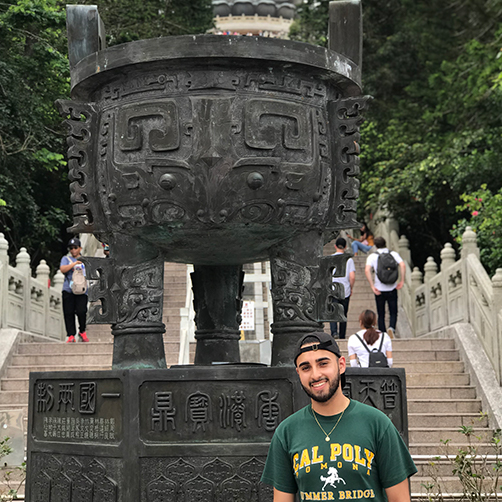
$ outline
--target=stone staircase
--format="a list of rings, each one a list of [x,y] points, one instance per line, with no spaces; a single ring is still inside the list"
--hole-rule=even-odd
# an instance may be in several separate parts
[[[491,452],[488,444],[491,434],[486,417],[481,417],[481,403],[461,360],[453,339],[422,338],[418,339],[397,339],[393,341],[394,366],[406,368],[407,381],[410,449],[419,471],[412,479],[411,487],[416,499],[427,498],[424,486],[434,482],[434,475],[442,476],[443,490],[461,492],[461,488],[452,473],[451,461],[436,461],[435,473],[430,473],[430,463],[437,456],[445,452],[441,446],[441,441],[450,440],[449,453],[455,454],[459,446],[467,446],[466,436],[458,432],[460,426],[474,425],[476,435],[481,437],[479,453]],[[30,371],[104,370],[111,368],[112,344],[109,326],[91,326],[88,331],[91,342],[86,344],[44,343],[21,343],[0,383],[0,409],[21,409],[27,417],[28,397],[28,379]],[[186,283],[186,269],[184,265],[166,264],[165,285],[165,303],[170,306],[164,309],[164,321],[166,325],[165,348],[169,366],[177,363],[179,347],[179,309],[185,305]],[[374,300],[364,277],[365,256],[356,257],[357,275],[355,293],[349,314],[349,335],[358,329],[357,317],[363,308],[373,308]],[[346,341],[342,340],[340,344],[343,353],[347,356]]]

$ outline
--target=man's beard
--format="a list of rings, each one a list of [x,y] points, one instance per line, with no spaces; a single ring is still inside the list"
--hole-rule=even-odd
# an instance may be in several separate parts
[[[312,399],[318,402],[323,403],[329,401],[337,391],[339,387],[340,383],[340,374],[339,372],[329,384],[328,392],[324,394],[316,394],[311,391],[309,387],[302,386],[307,395]]]

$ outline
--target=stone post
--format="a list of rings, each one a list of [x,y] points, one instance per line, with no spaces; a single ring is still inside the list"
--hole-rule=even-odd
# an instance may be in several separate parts
[[[62,291],[62,287],[64,282],[64,274],[59,270],[57,270],[57,271],[53,278],[52,282],[53,288],[59,291]]]
[[[42,288],[43,296],[42,300],[44,304],[44,326],[43,328],[45,337],[49,334],[49,328],[48,324],[49,318],[49,306],[50,296],[49,287],[50,269],[45,260],[41,260],[39,264],[36,269],[36,279],[43,284],[44,287]]]
[[[423,275],[421,271],[420,271],[418,267],[414,267],[411,277],[412,291],[415,292],[417,288],[423,284]]]
[[[475,233],[470,226],[468,226],[462,236],[462,243],[461,256],[462,258],[466,257],[470,254],[475,254],[479,260],[480,253],[477,244],[477,238]]]
[[[9,264],[8,249],[8,243],[3,233],[0,233],[0,328],[7,328],[7,316],[8,294],[8,288],[9,272],[8,268]]]
[[[469,295],[469,272],[468,268],[467,257],[472,254],[479,259],[480,253],[477,244],[477,238],[475,233],[470,226],[468,226],[462,236],[462,245],[461,252],[463,281],[462,282],[464,290],[463,295],[463,301],[465,316],[465,322],[470,322],[471,317]]]
[[[455,251],[452,246],[451,243],[446,243],[443,249],[440,254],[441,258],[441,271],[443,271],[455,263],[456,259]]]
[[[429,280],[431,279],[437,274],[438,270],[437,264],[435,262],[433,257],[428,257],[427,260],[426,264],[424,266],[424,281],[425,283]]]
[[[400,255],[408,264],[411,268],[411,256],[409,246],[409,241],[406,237],[405,235],[402,235],[399,240],[398,245],[399,250],[398,251]]]
[[[22,291],[15,291],[23,295],[24,323],[24,329],[26,329],[29,324],[30,308],[30,289],[29,284],[31,276],[30,261],[30,256],[27,252],[26,248],[22,247],[16,257],[16,270],[24,276],[23,280]]]
[[[502,364],[501,359],[502,337],[502,324],[499,317],[502,307],[502,268],[497,268],[495,274],[492,278],[492,308],[493,324],[496,335],[496,341],[495,346],[496,354],[494,354],[494,368],[496,372],[499,383],[500,385],[502,382]]]

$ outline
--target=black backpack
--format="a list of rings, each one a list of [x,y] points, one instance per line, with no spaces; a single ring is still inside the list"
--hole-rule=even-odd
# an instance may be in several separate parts
[[[398,280],[399,275],[398,266],[397,262],[390,252],[385,253],[379,253],[376,275],[381,282],[388,285],[393,284]]]
[[[371,350],[369,348],[360,336],[356,334],[357,337],[369,353],[369,367],[384,368],[389,368],[387,358],[384,353],[383,355],[382,349],[384,338],[385,333],[382,333],[381,341],[380,345],[378,349],[375,348]]]

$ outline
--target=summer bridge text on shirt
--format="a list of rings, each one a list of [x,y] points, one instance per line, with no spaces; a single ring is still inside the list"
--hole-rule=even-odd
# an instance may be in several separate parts
[[[371,489],[367,489],[365,490],[343,490],[338,492],[338,498],[335,498],[336,493],[330,491],[328,492],[300,492],[301,500],[313,500],[317,501],[330,500],[350,500],[367,499],[371,499],[375,498],[375,492]]]
[[[358,445],[353,445],[346,443],[342,445],[338,443],[330,443],[330,455],[329,462],[336,462],[336,467],[341,468],[343,464],[342,460],[347,463],[352,463],[353,470],[359,470],[359,466],[367,469],[366,475],[370,475],[371,467],[375,454],[366,448],[364,448],[364,457],[361,456],[362,451],[362,447]],[[311,455],[309,455],[309,449],[304,449],[301,454],[297,452],[293,457],[293,466],[295,474],[298,477],[300,470],[305,469],[305,472],[310,472],[310,466],[314,464],[321,464],[320,469],[328,469],[328,461],[324,462],[324,455],[318,455],[319,446],[313,446],[311,450]]]

